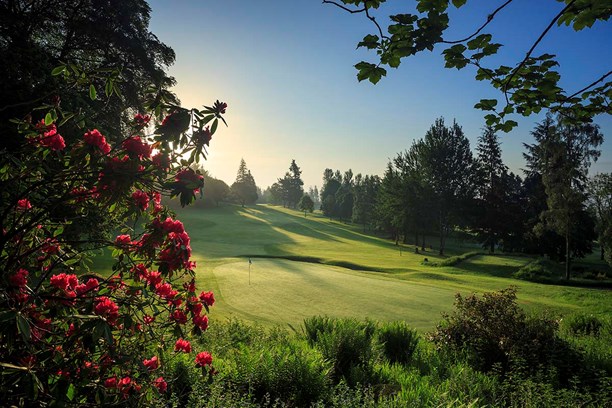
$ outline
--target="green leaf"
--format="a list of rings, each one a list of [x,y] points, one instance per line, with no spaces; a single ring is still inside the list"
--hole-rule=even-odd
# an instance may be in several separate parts
[[[386,70],[373,64],[362,61],[354,66],[359,71],[357,77],[360,82],[366,79],[368,79],[371,83],[376,84],[380,80],[382,76],[386,76]]]
[[[74,399],[75,393],[75,388],[73,384],[71,383],[68,387],[66,394],[67,398],[71,401]]]
[[[457,8],[459,8],[466,4],[466,1],[468,0],[452,0],[452,4]]]
[[[21,334],[25,341],[30,341],[31,337],[31,330],[30,325],[27,319],[20,313],[18,313],[16,317],[17,327],[20,334]]]
[[[97,93],[96,89],[93,84],[90,84],[89,91],[89,95],[91,100],[95,100],[97,97]]]
[[[57,237],[59,235],[63,233],[64,229],[64,227],[62,226],[58,226],[53,233],[53,237]]]
[[[211,129],[211,134],[214,134],[216,132],[218,124],[218,119],[215,119],[212,124]]]
[[[56,76],[61,74],[65,72],[66,71],[66,67],[65,65],[61,65],[61,66],[56,67],[52,70],[51,74],[52,76]]]
[[[497,105],[498,101],[495,99],[481,99],[479,103],[475,104],[474,108],[484,110],[495,110],[495,106]]]
[[[45,116],[44,121],[46,126],[48,126],[52,124],[53,122],[53,117],[51,113],[52,112],[48,112]]]

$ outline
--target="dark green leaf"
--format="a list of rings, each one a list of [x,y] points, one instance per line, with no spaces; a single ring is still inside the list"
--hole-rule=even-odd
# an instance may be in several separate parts
[[[95,86],[92,84],[90,84],[89,91],[89,95],[91,100],[95,100],[97,97],[97,92]]]
[[[21,334],[25,341],[29,341],[31,338],[31,330],[30,325],[27,319],[20,313],[19,312],[16,316],[17,327],[20,334]]]

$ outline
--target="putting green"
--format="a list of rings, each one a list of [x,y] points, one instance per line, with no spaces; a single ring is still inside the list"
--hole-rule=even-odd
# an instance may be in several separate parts
[[[450,310],[453,302],[454,290],[394,279],[376,274],[352,271],[337,267],[276,259],[254,259],[251,268],[249,285],[249,265],[247,260],[223,264],[212,270],[219,289],[216,293],[231,315],[261,322],[299,324],[307,317],[314,315],[332,315],[340,317],[368,318],[381,321],[404,320],[417,329],[431,329],[435,322],[439,321],[441,312]]]

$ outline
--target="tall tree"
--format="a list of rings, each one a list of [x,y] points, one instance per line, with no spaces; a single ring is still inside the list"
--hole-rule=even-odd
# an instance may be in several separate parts
[[[589,180],[588,187],[589,199],[588,197],[589,206],[595,217],[596,223],[596,229],[600,246],[601,253],[600,254],[601,260],[606,260],[612,267],[612,173],[602,173],[596,175]]]
[[[284,205],[290,208],[296,208],[299,201],[304,195],[303,182],[301,179],[301,170],[293,159],[288,170],[283,178],[278,180],[283,192],[283,197]]]
[[[323,179],[323,185],[321,191],[321,209],[324,215],[331,218],[337,215],[336,194],[341,187],[342,177],[339,171],[334,172],[332,169],[327,168],[324,172]]]
[[[258,197],[257,192],[257,187],[253,177],[250,171],[247,167],[243,158],[241,160],[237,174],[236,180],[232,185],[230,189],[237,201],[244,207],[245,204],[251,204],[255,203]]]
[[[427,132],[419,148],[419,157],[422,167],[425,183],[431,186],[439,233],[439,251],[440,255],[444,254],[447,237],[454,225],[459,222],[464,209],[470,204],[474,196],[474,185],[475,165],[469,143],[460,126],[455,122],[449,127],[445,126],[443,118],[438,118]]]
[[[476,148],[479,177],[477,189],[479,206],[481,210],[475,222],[480,241],[484,247],[488,247],[490,252],[494,253],[496,245],[503,239],[507,225],[508,206],[507,206],[510,190],[506,184],[510,181],[507,174],[507,168],[504,164],[501,157],[501,147],[494,129],[488,125],[478,139],[478,144]]]
[[[571,116],[558,119],[556,126],[551,126],[551,118],[545,119],[532,133],[538,143],[537,146],[530,146],[530,151],[535,154],[532,158],[532,164],[540,170],[547,197],[547,210],[542,213],[542,228],[552,230],[564,238],[565,244],[565,279],[570,280],[571,263],[572,239],[579,226],[580,217],[584,217],[586,196],[585,191],[589,165],[599,157],[600,151],[596,149],[604,141],[597,125],[577,123]]]
[[[145,0],[129,0],[117,2],[90,0],[40,0],[34,1],[17,0],[0,2],[0,51],[3,57],[0,61],[0,133],[6,136],[0,138],[0,147],[12,149],[23,139],[7,121],[15,117],[26,117],[33,102],[43,102],[59,107],[61,101],[52,96],[62,93],[61,110],[80,113],[86,127],[92,122],[111,139],[122,135],[135,111],[143,109],[145,93],[153,92],[155,102],[177,103],[176,98],[167,89],[174,84],[174,79],[166,75],[165,69],[174,62],[175,53],[149,31],[150,7]],[[62,64],[66,66],[67,72],[78,71],[77,78],[87,83],[79,84],[92,88],[93,101],[82,97],[82,90],[77,86],[66,85],[62,75],[50,76],[52,69]],[[108,104],[105,93],[110,90],[121,95]],[[101,70],[116,70],[109,79]],[[80,76],[80,71],[92,74]]]
[[[363,177],[359,174],[355,177],[354,190],[354,201],[352,213],[352,221],[363,225],[364,233],[367,227],[372,225],[375,219],[375,212],[376,202],[380,186],[380,178],[376,175],[367,175]]]

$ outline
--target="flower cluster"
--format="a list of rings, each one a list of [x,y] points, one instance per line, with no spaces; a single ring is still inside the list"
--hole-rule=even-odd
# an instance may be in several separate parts
[[[93,126],[82,132],[78,127],[49,122],[49,118],[69,118],[68,113],[60,110],[58,97],[56,103],[42,107],[50,111],[41,122],[21,121],[19,129],[25,133],[21,150],[0,156],[4,184],[11,187],[0,191],[1,216],[5,276],[0,282],[0,338],[0,361],[11,367],[9,383],[16,385],[5,395],[8,405],[39,405],[35,399],[45,397],[52,404],[65,404],[67,400],[108,405],[149,405],[154,394],[166,392],[173,380],[166,361],[180,353],[195,353],[194,366],[212,370],[212,356],[207,352],[196,353],[185,333],[200,334],[208,329],[210,322],[207,313],[215,301],[212,292],[197,292],[190,238],[184,226],[162,203],[162,193],[171,196],[176,188],[191,195],[203,187],[203,177],[184,164],[179,138],[190,138],[187,146],[208,145],[217,126],[194,125],[194,132],[183,134],[191,125],[191,112],[177,107],[151,135],[142,136],[151,119],[150,114],[137,114],[131,123],[129,136],[123,139],[105,136]],[[106,249],[105,257],[113,254],[114,264],[100,274],[89,269],[92,250]],[[14,391],[28,389],[34,383],[39,396],[18,394]],[[227,105],[214,106],[218,114],[223,113]],[[77,141],[68,147],[60,129],[68,141]]]
[[[94,130],[89,131],[84,134],[84,140],[87,145],[97,148],[101,152],[105,155],[109,154],[111,150],[111,146],[107,143],[106,138],[96,129],[92,129]]]

